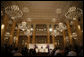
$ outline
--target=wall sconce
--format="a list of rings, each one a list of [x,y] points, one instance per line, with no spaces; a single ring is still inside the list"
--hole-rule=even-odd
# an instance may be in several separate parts
[[[5,25],[3,23],[1,26],[1,29],[4,29]]]

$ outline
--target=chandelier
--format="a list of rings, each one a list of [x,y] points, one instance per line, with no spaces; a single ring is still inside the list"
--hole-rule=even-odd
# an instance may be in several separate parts
[[[7,33],[4,35],[9,37],[10,35],[10,33],[9,32],[5,32]]]
[[[72,7],[71,8],[70,7],[68,11],[65,15],[65,17],[69,19],[71,19],[79,17],[83,14],[83,12],[80,8]]]
[[[5,40],[9,39],[10,35],[10,33],[8,32],[6,32],[4,39]]]
[[[55,23],[56,21],[56,19],[54,17],[51,21]]]
[[[62,32],[62,31],[67,29],[65,24],[64,24],[60,22],[56,28],[58,31]]]
[[[9,15],[11,18],[12,19],[13,19],[17,18],[22,17],[23,13],[22,12],[17,5],[12,5],[5,8],[5,13]]]
[[[57,14],[61,14],[62,12],[61,8],[57,8],[56,11]]]
[[[27,30],[27,23],[26,22],[22,22],[22,23],[18,25],[18,28],[23,31]]]
[[[22,11],[25,13],[28,13],[30,11],[28,7],[23,7]]]
[[[54,34],[56,38],[57,35],[60,35],[60,32],[58,30],[54,30]]]
[[[77,37],[77,33],[73,32],[75,33],[72,33],[72,37]]]
[[[31,35],[30,30],[28,28],[27,31],[26,30],[24,34],[27,35]]]
[[[67,29],[66,25],[60,22],[58,25],[57,27],[56,25],[56,30],[55,28],[53,33],[52,28],[49,29],[49,30],[53,36],[54,34],[55,38],[57,35],[63,35],[61,33],[62,31]]]

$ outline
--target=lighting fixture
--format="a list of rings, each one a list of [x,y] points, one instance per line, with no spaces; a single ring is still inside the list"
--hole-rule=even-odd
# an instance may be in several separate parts
[[[78,25],[78,29],[80,30],[80,25]]]
[[[8,32],[6,32],[5,36],[10,36],[10,33]]]
[[[56,11],[57,14],[61,14],[61,9],[59,8],[57,8]]]
[[[71,20],[70,25],[73,25],[73,21],[72,22]]]
[[[1,26],[1,29],[4,29],[5,25],[3,23]]]
[[[23,14],[21,10],[20,10],[18,5],[12,5],[5,8],[5,13],[11,17],[11,19],[15,19],[21,17],[22,17]]]
[[[19,29],[21,29],[23,31],[27,30],[27,23],[23,21],[22,23],[18,25]]]
[[[52,28],[50,28],[49,31],[52,32]]]
[[[54,30],[54,33],[55,37],[60,34],[60,32],[56,30]]]
[[[28,13],[29,12],[29,8],[28,7],[24,7],[22,10],[23,12]]]
[[[71,19],[72,21],[73,18],[77,18],[81,16],[83,13],[82,9],[74,7],[70,7],[68,11],[65,15],[65,16],[67,19]]]
[[[72,7],[68,9],[68,12],[71,12],[76,10],[76,7]]]
[[[31,22],[32,21],[31,18],[27,18],[27,21]]]
[[[74,32],[73,34],[72,32],[72,37],[76,37],[77,35],[78,34]]]
[[[73,18],[73,20],[76,20],[76,18]]]
[[[62,31],[67,29],[65,24],[64,24],[60,22],[56,28],[58,31],[62,32]]]
[[[32,31],[33,31],[33,28],[29,29]]]
[[[52,22],[55,22],[57,20],[54,18],[53,17]]]

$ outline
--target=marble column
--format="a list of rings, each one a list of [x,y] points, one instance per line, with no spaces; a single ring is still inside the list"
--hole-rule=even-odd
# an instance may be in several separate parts
[[[50,35],[49,28],[49,24],[47,24],[47,42],[49,45],[50,41]]]
[[[16,34],[17,34],[16,37],[16,45],[14,46],[18,47],[19,37],[20,29],[18,27]]]
[[[54,45],[55,48],[55,37],[54,32],[55,34],[54,29],[54,24],[52,24],[51,28],[52,26],[52,41]]]
[[[63,35],[64,45],[64,49],[66,46],[66,37],[65,30],[62,31]]]
[[[71,45],[73,46],[72,40],[72,36],[71,29],[69,21],[66,21],[67,29],[68,29],[68,33],[70,44]]]
[[[9,24],[8,25],[9,18],[7,14],[5,14],[2,19],[4,20],[2,20],[1,29],[1,46],[5,45],[4,44],[4,36],[6,32],[7,28]]]
[[[12,25],[10,34],[9,45],[12,45],[13,43],[14,32],[16,24],[16,22],[17,21],[13,20],[13,24]]]
[[[36,26],[37,25],[33,24],[33,37],[32,44],[35,44],[35,38]]]
[[[72,21],[74,22],[74,26],[76,30],[77,36],[79,38],[77,38],[79,46],[81,44],[83,44],[83,36],[82,38],[83,34],[82,36],[82,31],[77,19],[76,18]]]
[[[29,49],[30,37],[30,33],[31,25],[29,23],[28,27],[29,25],[29,31],[27,36],[28,38],[28,47]]]

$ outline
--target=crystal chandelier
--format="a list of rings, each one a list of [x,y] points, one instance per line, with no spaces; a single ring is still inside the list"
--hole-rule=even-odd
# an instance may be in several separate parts
[[[61,8],[57,8],[56,11],[57,14],[61,14],[62,12]]]
[[[22,22],[22,23],[18,25],[18,28],[23,31],[27,30],[27,23],[26,22]]]
[[[23,7],[22,11],[25,13],[28,13],[30,11],[28,7]]]
[[[65,24],[61,23],[60,22],[56,28],[58,31],[62,32],[62,31],[67,29]]]
[[[27,31],[26,30],[24,34],[27,35],[31,35],[30,30],[28,28]]]
[[[77,33],[73,32],[75,33],[72,33],[72,37],[77,37]]]
[[[9,37],[10,35],[10,33],[9,32],[5,32],[7,33],[4,35]]]
[[[4,38],[4,40],[9,39],[10,35],[9,31],[8,33],[7,31]]]
[[[54,30],[54,33],[55,37],[61,33],[57,30]]]
[[[17,5],[12,5],[5,8],[5,13],[9,15],[11,18],[11,19],[15,19],[21,17],[22,17],[23,13],[22,12]]]
[[[80,8],[73,7],[69,8],[68,12],[65,14],[65,16],[66,18],[71,19],[80,17],[83,13],[83,12]]]
[[[51,21],[55,23],[56,21],[56,19],[54,17]]]
[[[61,33],[62,31],[67,29],[66,25],[60,22],[58,25],[57,27],[56,25],[56,30],[55,28],[54,32],[52,32],[52,28],[49,29],[49,30],[53,36],[54,34],[55,38],[57,35],[61,35]]]

